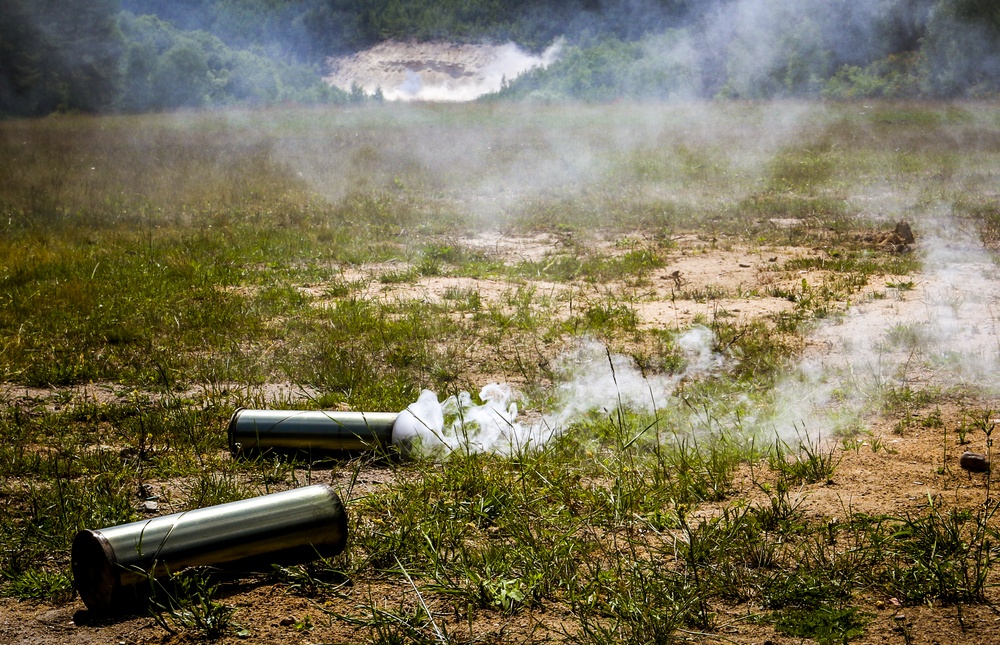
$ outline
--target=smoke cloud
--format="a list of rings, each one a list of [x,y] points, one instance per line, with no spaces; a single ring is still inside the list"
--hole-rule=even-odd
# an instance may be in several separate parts
[[[739,415],[738,431],[770,441],[777,438],[793,446],[804,440],[828,440],[866,430],[891,398],[909,390],[962,388],[992,396],[1000,395],[1000,270],[974,233],[959,227],[947,213],[921,221],[919,246],[926,269],[911,282],[891,283],[884,298],[868,299],[853,306],[841,316],[823,323],[807,336],[807,349],[767,397],[730,402],[732,415]],[[401,414],[394,431],[394,442],[424,454],[439,455],[453,451],[486,452],[508,455],[540,447],[592,413],[609,414],[620,409],[659,415],[680,405],[676,392],[681,381],[719,374],[733,366],[733,361],[713,351],[714,335],[705,327],[694,327],[675,339],[685,358],[686,368],[677,374],[644,375],[628,356],[610,354],[602,344],[586,339],[557,362],[553,409],[543,414],[521,414],[522,396],[507,384],[489,384],[479,394],[480,404],[467,392],[441,400],[428,390]],[[698,417],[688,420],[695,432],[710,431],[714,421]]]
[[[393,428],[393,442],[407,452],[431,455],[454,452],[489,452],[506,455],[538,449],[592,412],[607,414],[619,409],[654,413],[677,404],[673,394],[681,380],[700,378],[719,372],[727,366],[726,359],[713,351],[714,336],[710,330],[699,325],[680,335],[676,341],[687,363],[684,370],[676,374],[645,376],[630,357],[610,353],[604,345],[592,340],[582,340],[578,347],[561,358],[556,368],[559,379],[553,394],[556,402],[553,410],[532,421],[522,421],[519,417],[520,394],[506,384],[489,384],[478,393],[482,404],[476,404],[467,391],[440,401],[435,393],[425,390],[418,399],[399,415]]]
[[[822,325],[808,337],[810,347],[798,365],[776,386],[773,405],[752,420],[758,431],[769,431],[791,443],[803,435],[828,437],[866,427],[891,395],[906,390],[966,388],[992,396],[1000,393],[1000,270],[974,233],[963,229],[945,212],[922,220],[920,245],[925,268],[916,281],[895,285],[885,300],[871,300],[853,306],[841,319]]]

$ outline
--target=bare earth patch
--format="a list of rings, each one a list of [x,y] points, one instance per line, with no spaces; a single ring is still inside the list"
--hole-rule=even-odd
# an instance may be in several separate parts
[[[532,55],[511,43],[496,45],[481,45],[438,42],[409,42],[385,41],[367,50],[350,55],[327,60],[328,74],[325,79],[328,84],[349,92],[357,86],[370,95],[380,91],[385,99],[394,100],[468,101],[488,92],[499,91],[504,80],[510,80],[532,67],[548,65],[558,54],[558,43],[541,55]]]

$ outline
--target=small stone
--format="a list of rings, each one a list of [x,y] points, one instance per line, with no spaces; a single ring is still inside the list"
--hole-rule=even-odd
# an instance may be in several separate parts
[[[150,500],[143,502],[142,509],[145,512],[150,513],[154,513],[159,510],[157,501]]]
[[[966,451],[961,455],[959,463],[961,468],[972,473],[990,473],[990,464],[985,455]]]
[[[293,617],[287,617],[280,620],[280,625],[286,627],[294,625],[296,623],[296,619]]]
[[[905,221],[899,221],[896,225],[894,232],[897,237],[901,240],[904,245],[912,244],[915,242],[915,238],[909,223]]]

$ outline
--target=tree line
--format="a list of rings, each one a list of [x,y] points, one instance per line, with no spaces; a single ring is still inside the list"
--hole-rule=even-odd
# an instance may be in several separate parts
[[[961,97],[994,96],[1000,91],[1000,6],[995,0],[86,0],[0,0],[0,115],[40,115],[58,111],[133,112],[232,104],[343,102],[366,99],[361,92],[345,93],[322,82],[322,66],[327,56],[356,51],[385,39],[514,42],[537,52],[562,36],[568,43],[560,62],[516,79],[490,98],[495,100],[533,98],[545,100],[688,97]]]
[[[841,99],[864,98],[993,98],[1000,94],[1000,3],[993,0],[740,0],[717,3],[679,27],[649,31],[630,39],[611,32],[578,40],[565,49],[559,61],[545,70],[537,69],[507,84],[489,99],[586,100],[697,98],[763,99],[781,97]]]

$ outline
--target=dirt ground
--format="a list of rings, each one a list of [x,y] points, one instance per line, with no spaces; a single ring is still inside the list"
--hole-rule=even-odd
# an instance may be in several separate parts
[[[837,319],[819,326],[806,340],[802,364],[840,365],[863,386],[870,379],[901,377],[914,384],[954,385],[984,376],[966,372],[954,374],[893,354],[928,350],[926,341],[902,348],[883,341],[887,330],[907,325],[933,339],[937,335],[976,347],[998,347],[991,311],[1000,296],[989,262],[971,253],[961,253],[954,259],[912,276],[874,276]],[[808,518],[829,521],[856,513],[901,515],[922,510],[935,498],[969,506],[986,500],[988,475],[970,475],[957,467],[961,450],[985,451],[985,437],[970,434],[966,445],[958,445],[955,434],[968,401],[956,398],[925,407],[910,406],[905,419],[868,415],[868,433],[859,436],[857,449],[838,451],[842,459],[831,481],[805,486],[796,493]],[[723,310],[733,317],[752,319],[794,307],[790,299],[766,295],[777,287],[790,290],[803,283],[820,286],[829,276],[824,271],[788,271],[783,268],[788,259],[827,253],[822,249],[726,246],[693,238],[682,238],[668,254],[667,263],[641,284],[618,287],[633,290],[641,326],[683,328],[699,315],[710,317]],[[356,643],[357,629],[335,617],[373,599],[390,607],[415,593],[411,587],[376,582],[343,587],[337,597],[320,605],[291,593],[282,584],[249,578],[226,584],[224,601],[237,608],[232,620],[246,632],[222,638],[222,643]],[[78,598],[60,605],[0,599],[0,642],[13,645],[183,643],[191,637],[170,635],[144,615],[112,619],[92,617]],[[988,607],[902,607],[896,598],[870,597],[863,610],[876,616],[857,643],[1000,643],[1000,614]],[[567,637],[561,626],[572,623],[559,607],[544,606],[508,617],[496,616],[465,628],[475,640],[486,642],[561,642]],[[512,286],[501,281],[431,276],[412,284],[382,284],[370,279],[371,298],[441,300],[448,289],[476,287],[485,301],[501,298]],[[802,642],[747,619],[754,607],[721,607],[713,634],[679,633],[678,639],[699,642],[792,644]],[[490,248],[510,260],[544,258],[556,242],[547,236],[515,239],[483,236],[463,243]],[[378,487],[393,474],[375,465],[357,484],[358,495]],[[540,291],[607,289],[608,285],[540,283],[533,285]],[[735,495],[753,499],[755,492],[746,471],[735,482]],[[378,275],[385,266],[354,267],[344,279]],[[700,301],[678,297],[683,293],[703,293],[708,290],[724,295]],[[119,396],[111,387],[91,386],[89,391],[100,398]],[[314,483],[333,479],[335,471],[314,473]],[[45,397],[46,391],[24,391],[24,396]],[[323,294],[323,285],[309,285],[310,293]],[[941,424],[922,423],[932,415],[940,418]],[[706,517],[714,511],[708,505],[697,512]],[[876,366],[870,359],[872,347],[878,347]],[[960,351],[950,345],[940,351]]]

